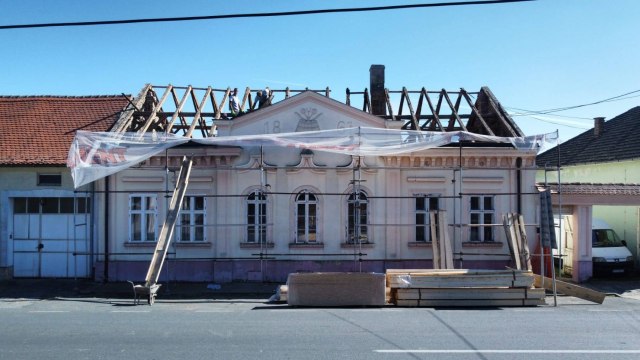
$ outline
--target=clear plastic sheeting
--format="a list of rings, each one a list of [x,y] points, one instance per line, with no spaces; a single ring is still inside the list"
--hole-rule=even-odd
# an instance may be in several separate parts
[[[169,148],[188,142],[191,139],[172,134],[156,133],[139,134],[135,133],[118,133],[77,131],[71,146],[66,165],[71,169],[71,174],[76,188],[133,166]]]
[[[498,143],[508,143],[518,150],[529,151],[537,151],[547,143],[557,140],[557,133],[544,134],[525,137],[503,137],[483,135],[463,131],[445,132],[432,132],[412,130],[402,130],[359,127],[341,129],[290,133],[235,136],[215,137],[193,140],[201,144],[239,146],[274,146],[309,149],[358,156],[372,156],[391,155],[425,150],[438,147],[452,143],[467,142]]]
[[[68,159],[68,165],[71,169],[75,188],[133,166],[169,148],[191,141],[204,145],[231,146],[249,147],[254,146],[271,146],[306,149],[357,156],[381,156],[422,151],[443,146],[448,144],[461,142],[502,143],[510,144],[515,148],[522,151],[538,151],[557,141],[557,132],[546,134],[523,137],[504,137],[481,135],[463,131],[445,132],[434,132],[372,128],[364,127],[355,127],[342,129],[289,133],[214,137],[199,139],[193,139],[171,134],[141,133],[101,133],[78,131],[71,147]]]

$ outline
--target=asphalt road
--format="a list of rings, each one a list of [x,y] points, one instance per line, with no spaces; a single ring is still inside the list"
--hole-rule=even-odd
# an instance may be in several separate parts
[[[153,306],[143,305],[133,306],[131,299],[85,298],[54,298],[45,300],[12,298],[0,298],[0,359],[367,359],[640,359],[640,300],[608,296],[602,306],[575,298],[560,296],[557,305],[521,308],[459,309],[407,308],[387,307],[377,308],[291,308],[284,304],[272,304],[263,299],[197,299],[179,300],[159,299]],[[547,302],[553,305],[553,298],[547,297]]]

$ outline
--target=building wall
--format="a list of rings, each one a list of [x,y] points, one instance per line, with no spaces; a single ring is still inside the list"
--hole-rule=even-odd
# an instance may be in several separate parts
[[[383,271],[389,267],[432,267],[431,243],[415,242],[415,196],[422,194],[440,196],[440,209],[447,211],[448,224],[469,224],[469,194],[495,194],[495,224],[502,224],[502,213],[517,212],[515,163],[518,157],[523,158],[525,166],[522,172],[522,212],[528,225],[537,223],[537,198],[534,194],[534,154],[503,148],[484,148],[464,149],[460,158],[460,149],[434,149],[418,154],[365,158],[361,163],[361,187],[368,195],[368,243],[358,246],[347,243],[347,198],[352,192],[354,174],[350,157],[304,152],[299,149],[249,148],[235,156],[232,162],[226,163],[206,148],[190,149],[196,160],[186,195],[206,196],[206,241],[197,243],[172,242],[168,263],[160,279],[206,281],[258,280],[285,281],[288,273],[300,271]],[[163,190],[174,188],[174,172],[165,173],[163,156],[151,159],[139,168],[127,170],[111,176],[109,259],[109,280],[140,280],[144,278],[155,242],[135,243],[129,240],[129,199],[132,194],[154,194],[158,197],[157,233],[165,215],[166,207]],[[495,242],[481,243],[469,241],[469,226],[449,227],[458,268],[503,268],[509,264],[509,251],[502,226],[494,226]],[[315,192],[318,200],[318,244],[295,244],[295,195],[304,188]],[[252,190],[267,189],[267,246],[247,243],[246,222],[246,197]],[[535,228],[531,225],[527,228],[530,247],[535,246]],[[169,150],[169,168],[173,171],[179,159]],[[104,259],[99,259],[96,266],[98,279],[103,275]],[[260,170],[261,158],[266,170]],[[461,158],[463,163],[462,172],[459,167]]]

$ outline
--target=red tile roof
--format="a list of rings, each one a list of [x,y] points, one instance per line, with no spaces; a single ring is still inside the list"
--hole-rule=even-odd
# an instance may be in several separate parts
[[[70,145],[76,130],[99,131],[108,131],[118,119],[120,113],[128,103],[127,98],[122,95],[108,96],[0,96],[0,165],[65,165]]]

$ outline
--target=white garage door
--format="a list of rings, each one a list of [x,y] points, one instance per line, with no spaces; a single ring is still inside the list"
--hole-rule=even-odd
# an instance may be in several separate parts
[[[89,199],[85,198],[61,197],[14,197],[13,202],[13,260],[15,277],[86,277],[90,276],[89,249]]]

